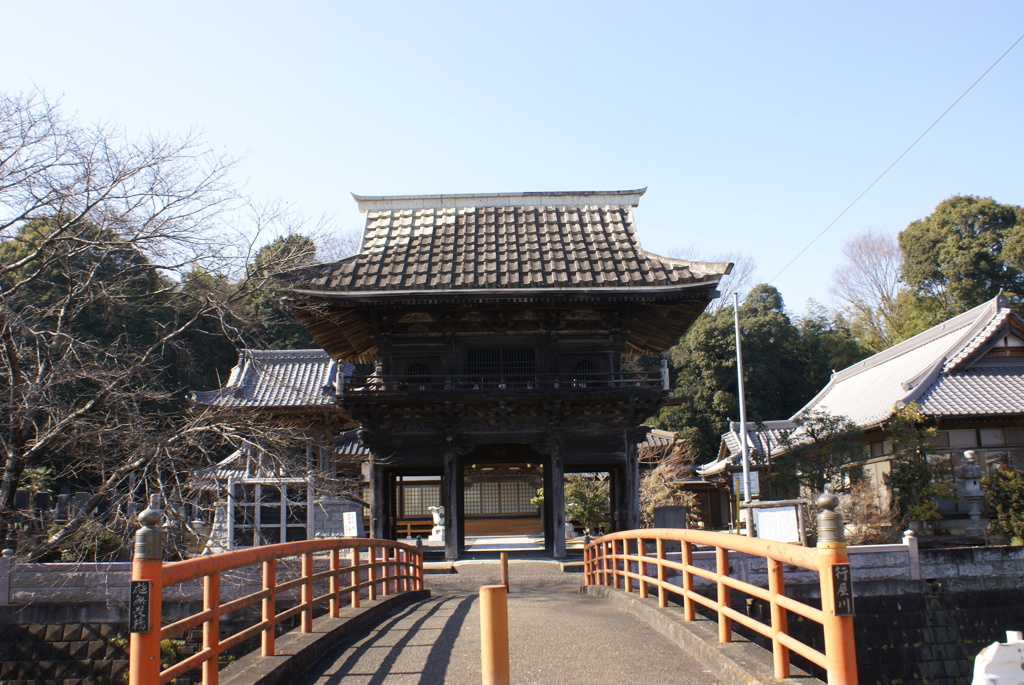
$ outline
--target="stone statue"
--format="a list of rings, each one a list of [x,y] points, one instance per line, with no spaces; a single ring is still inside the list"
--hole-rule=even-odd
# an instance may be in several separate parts
[[[427,508],[431,513],[434,525],[428,540],[431,541],[444,542],[445,538],[445,514],[443,506],[431,506]]]
[[[431,513],[433,520],[434,526],[443,526],[445,521],[444,512],[444,506],[431,506],[427,508]]]

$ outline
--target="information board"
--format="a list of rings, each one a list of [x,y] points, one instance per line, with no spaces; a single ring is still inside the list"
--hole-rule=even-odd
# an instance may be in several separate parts
[[[756,534],[759,538],[789,543],[799,543],[801,539],[800,534],[797,508],[793,506],[783,506],[781,507],[766,507],[753,509]]]
[[[343,531],[344,537],[349,538],[360,537],[358,527],[358,514],[354,511],[347,511],[342,513],[343,525]]]

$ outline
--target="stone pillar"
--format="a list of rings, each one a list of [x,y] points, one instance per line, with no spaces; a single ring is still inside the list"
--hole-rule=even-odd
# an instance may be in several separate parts
[[[371,518],[370,531],[371,537],[378,539],[385,539],[387,534],[387,517],[385,489],[386,485],[386,476],[383,466],[377,463],[372,463],[370,469],[370,487],[371,495],[370,508]]]
[[[639,471],[638,452],[633,438],[632,431],[626,430],[625,435],[625,448],[626,462],[624,470],[623,496],[624,506],[624,517],[623,526],[625,530],[640,529]]]
[[[461,539],[459,522],[460,518],[459,496],[462,485],[462,476],[457,452],[453,446],[449,446],[444,454],[442,486],[443,490],[442,497],[444,509],[445,541],[445,559],[450,560],[458,559]]]
[[[551,452],[550,465],[551,476],[549,481],[550,485],[550,492],[546,493],[551,501],[550,507],[552,524],[551,528],[552,542],[551,547],[552,555],[556,558],[564,558],[566,554],[565,527],[565,491],[564,462],[561,441],[556,439],[552,441],[550,448]]]

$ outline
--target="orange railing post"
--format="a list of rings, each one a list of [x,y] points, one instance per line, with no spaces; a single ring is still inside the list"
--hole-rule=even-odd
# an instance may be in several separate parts
[[[350,573],[350,585],[352,589],[350,596],[350,603],[352,608],[360,608],[360,596],[361,590],[359,586],[361,578],[361,574],[358,568],[360,564],[360,553],[358,547],[352,547],[350,555],[350,563],[352,570]]]
[[[416,590],[423,590],[424,584],[424,561],[422,539],[417,538],[416,543],[417,570],[416,574],[417,580]]]
[[[330,551],[330,598],[329,605],[331,618],[338,618],[340,615],[340,597],[341,593],[340,576],[340,550],[335,549]]]
[[[262,615],[261,620],[267,623],[267,629],[262,632],[261,645],[261,656],[273,656],[275,652],[276,620],[276,559],[270,559],[263,562],[263,588],[267,593],[262,602]]]
[[[682,586],[684,598],[684,621],[694,621],[696,616],[693,595],[693,576],[689,569],[693,565],[692,544],[684,541],[681,545],[681,554],[682,562],[686,568],[684,568],[682,578]]]
[[[770,596],[771,628],[772,635],[775,678],[789,678],[790,672],[789,649],[783,645],[780,639],[779,635],[788,635],[788,622],[786,610],[779,605],[778,598],[785,595],[783,571],[782,563],[770,557],[767,562],[769,592]]]
[[[130,602],[129,628],[130,632],[129,651],[129,685],[152,685],[160,681],[160,665],[162,574],[162,535],[160,524],[162,517],[158,495],[151,497],[150,506],[137,516],[142,527],[135,535]]]
[[[643,540],[639,538],[636,540],[638,561],[637,564],[639,579],[638,579],[640,598],[647,598],[648,594],[648,590],[647,585],[644,579],[646,575],[646,565],[644,560],[645,554],[645,544]]]
[[[220,577],[218,571],[204,577],[203,608],[204,612],[210,612],[208,618],[203,625],[202,641],[204,651],[210,652],[210,658],[203,662],[202,669],[203,685],[218,685],[219,674],[220,630],[219,620],[220,614],[219,587]]]
[[[376,554],[376,547],[370,546],[368,549],[368,599],[372,601],[377,599],[377,577]]]
[[[614,588],[619,589],[622,587],[622,579],[619,572],[619,565],[620,561],[618,551],[618,541],[614,539],[611,542],[611,559],[613,583]]]
[[[717,602],[719,637],[720,642],[726,643],[731,641],[731,628],[732,620],[724,614],[723,609],[730,606],[730,588],[723,582],[723,577],[728,576],[729,572],[728,550],[721,547],[716,547],[717,591]]]
[[[313,589],[313,555],[310,551],[302,556],[301,571],[303,581],[301,587],[301,591],[300,600],[303,606],[301,613],[301,633],[312,633],[313,615]]]
[[[834,511],[839,502],[835,494],[823,493],[816,502],[822,510],[818,517],[817,559],[820,579],[825,647],[827,681],[829,685],[857,685],[856,655],[853,627],[853,598],[842,516]]]
[[[657,571],[658,575],[659,599],[659,607],[663,608],[667,607],[667,591],[665,587],[665,568],[664,564],[665,558],[665,551],[664,540],[659,537],[656,541],[656,553],[658,561]]]

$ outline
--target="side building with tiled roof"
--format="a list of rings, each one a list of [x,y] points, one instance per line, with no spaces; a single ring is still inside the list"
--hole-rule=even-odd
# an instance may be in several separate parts
[[[557,556],[564,555],[564,473],[608,471],[612,484],[612,514],[615,529],[635,528],[639,521],[637,445],[649,430],[641,424],[668,400],[667,374],[634,369],[628,355],[662,353],[674,344],[717,294],[716,286],[732,265],[671,259],[645,251],[638,240],[632,212],[644,190],[636,191],[355,197],[367,220],[359,255],[279,275],[295,315],[333,359],[374,363],[375,373],[351,380],[335,397],[345,413],[361,423],[360,439],[372,452],[372,525],[375,536],[394,537],[400,512],[395,487],[404,477],[439,477],[446,524],[446,557],[458,558],[468,529],[511,530],[543,524],[547,549]],[[536,514],[528,488],[479,489],[473,480],[481,467],[513,474],[528,468],[543,474],[544,517]]]
[[[885,481],[894,449],[886,428],[897,406],[916,402],[938,432],[928,456],[948,481],[956,486],[957,501],[939,503],[948,527],[955,528],[956,518],[965,516],[969,507],[963,496],[964,480],[960,477],[965,451],[973,451],[985,474],[1001,468],[1024,469],[1024,320],[1010,309],[1008,300],[1001,295],[833,375],[828,384],[788,421],[767,422],[777,428],[792,430],[799,414],[818,412],[847,417],[864,431],[866,475],[880,488]],[[719,459],[698,469],[703,475],[738,467],[739,451],[725,446],[739,441],[727,432]],[[750,432],[751,446],[760,434],[757,430]],[[778,442],[770,454],[779,456]],[[798,443],[799,429],[791,437]]]
[[[355,437],[356,424],[341,410],[333,397],[353,365],[336,363],[323,350],[249,350],[244,350],[223,388],[192,393],[193,404],[209,411],[243,416],[248,421],[266,424],[264,432],[284,432],[285,427],[296,444],[271,447],[251,440],[214,466],[196,472],[191,481],[200,498],[208,499],[212,510],[211,529],[206,551],[213,552],[291,541],[344,535],[345,513],[355,517],[357,530],[362,530],[363,506],[345,496],[347,492],[358,493],[363,479],[361,467],[369,455]]]

